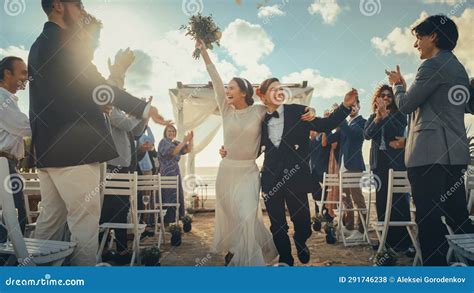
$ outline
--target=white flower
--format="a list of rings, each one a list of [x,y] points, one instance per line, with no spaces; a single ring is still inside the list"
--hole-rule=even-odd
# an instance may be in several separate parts
[[[299,149],[299,145],[294,145],[295,150],[298,150]]]

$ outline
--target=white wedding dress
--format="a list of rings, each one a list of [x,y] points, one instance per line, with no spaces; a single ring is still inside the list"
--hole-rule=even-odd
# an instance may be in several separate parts
[[[226,102],[224,85],[215,67],[213,64],[206,66],[213,83],[217,102],[223,119],[224,139],[224,146],[228,154],[220,164],[216,181],[216,205],[214,238],[211,251],[215,253],[225,254],[229,252],[234,255],[228,266],[263,266],[273,261],[278,255],[271,233],[264,225],[259,198],[260,190],[260,179],[259,170],[255,162],[261,138],[261,125],[267,109],[261,105],[254,105],[242,110],[236,110]]]

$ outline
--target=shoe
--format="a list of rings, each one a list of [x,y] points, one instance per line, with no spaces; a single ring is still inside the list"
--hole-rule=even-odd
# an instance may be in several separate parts
[[[123,254],[118,252],[115,258],[115,262],[119,265],[125,265],[130,264],[132,256],[132,253],[127,251]]]
[[[295,245],[297,249],[297,254],[298,258],[302,264],[307,264],[310,260],[310,253],[309,249],[306,244],[301,245],[297,243],[295,243]]]
[[[414,247],[409,247],[408,249],[404,251],[404,255],[410,258],[414,258],[416,254],[416,251]]]
[[[234,255],[233,254],[229,252],[225,257],[225,266],[228,266],[230,263]]]
[[[111,262],[115,261],[116,257],[117,257],[117,253],[116,252],[112,250],[108,250],[107,252],[102,255],[102,262]]]
[[[346,238],[347,241],[351,241],[362,240],[362,239],[364,235],[365,234],[363,234],[357,230],[355,230],[351,235]]]

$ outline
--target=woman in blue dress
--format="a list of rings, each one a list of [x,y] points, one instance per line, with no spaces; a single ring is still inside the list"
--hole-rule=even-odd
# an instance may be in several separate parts
[[[180,205],[179,210],[179,218],[183,217],[185,212],[183,188],[182,185],[182,180],[179,167],[179,161],[182,155],[189,153],[192,149],[193,145],[193,132],[191,132],[185,137],[183,143],[176,140],[177,131],[175,127],[169,124],[164,131],[164,137],[160,142],[158,148],[158,159],[160,164],[159,173],[163,176],[179,176],[179,201]],[[162,197],[163,204],[170,203],[176,203],[176,189],[162,189]],[[165,224],[175,222],[176,213],[176,209],[173,207],[168,209],[165,218],[164,217]]]

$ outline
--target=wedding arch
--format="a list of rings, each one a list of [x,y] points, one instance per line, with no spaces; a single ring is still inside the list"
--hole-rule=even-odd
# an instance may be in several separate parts
[[[178,132],[177,139],[182,141],[186,132],[194,130],[194,147],[192,152],[182,158],[180,165],[181,173],[185,187],[185,198],[190,199],[191,194],[190,190],[194,190],[196,177],[195,172],[195,161],[196,155],[206,148],[216,135],[221,127],[222,122],[214,96],[214,92],[212,83],[204,84],[185,84],[178,82],[176,88],[169,90],[170,97],[172,102],[174,118]],[[310,105],[314,90],[314,88],[308,86],[308,82],[304,81],[301,83],[283,84],[287,97],[286,103],[293,104]],[[259,104],[260,100],[255,94],[254,99]],[[253,85],[255,90],[259,85]]]

